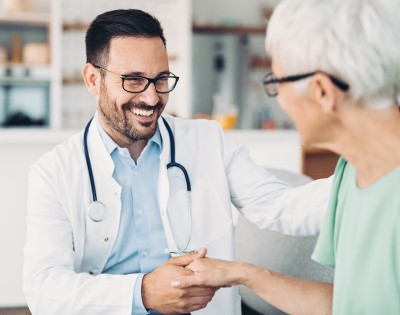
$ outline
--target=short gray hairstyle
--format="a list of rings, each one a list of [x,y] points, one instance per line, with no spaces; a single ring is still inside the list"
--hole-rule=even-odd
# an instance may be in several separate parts
[[[360,103],[364,106],[375,109],[386,108],[399,100],[400,74],[400,0],[284,0],[276,8],[268,25],[266,44],[267,51],[289,75],[321,70],[337,77],[350,85],[349,98],[352,102]],[[297,83],[296,88],[304,93],[308,81]]]

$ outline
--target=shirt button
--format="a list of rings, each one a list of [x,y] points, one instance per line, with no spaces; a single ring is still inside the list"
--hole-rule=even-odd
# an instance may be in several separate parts
[[[138,211],[137,209],[137,214],[140,215],[141,215],[143,214],[143,210],[139,209]]]
[[[143,257],[147,257],[148,256],[148,252],[146,251],[145,250],[142,254]]]
[[[138,174],[137,170],[136,172],[135,170],[134,175],[137,176]]]

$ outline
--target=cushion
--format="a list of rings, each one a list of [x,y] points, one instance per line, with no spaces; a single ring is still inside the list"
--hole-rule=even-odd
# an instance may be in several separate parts
[[[301,278],[329,282],[333,282],[333,269],[324,267],[314,262],[310,258],[318,236],[300,237],[290,236],[267,230],[261,230],[241,215],[239,215],[235,229],[234,241],[237,261],[248,262],[260,266],[262,266],[274,271]],[[260,298],[246,287],[240,287],[240,294],[242,298],[242,302],[252,309],[261,314],[275,315],[286,314],[278,310]],[[299,185],[311,181],[310,177],[284,170],[272,169],[267,169],[272,173],[279,178],[293,185]]]

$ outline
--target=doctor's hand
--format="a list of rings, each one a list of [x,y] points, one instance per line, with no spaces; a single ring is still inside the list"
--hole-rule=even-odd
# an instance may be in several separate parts
[[[190,312],[204,308],[213,297],[218,288],[201,286],[193,286],[186,288],[175,288],[170,285],[171,281],[183,276],[188,276],[194,274],[191,270],[184,268],[189,264],[195,260],[205,256],[206,250],[201,251],[188,254],[183,256],[172,258],[152,272],[144,276],[142,284],[142,298],[145,308],[157,311],[164,314],[180,314]]]
[[[193,260],[186,268],[192,271],[193,273],[176,278],[171,282],[171,286],[177,288],[188,288],[194,286],[209,286],[218,288],[223,287],[230,287],[234,285],[242,284],[247,279],[247,268],[249,264],[242,264],[223,260],[206,258]]]

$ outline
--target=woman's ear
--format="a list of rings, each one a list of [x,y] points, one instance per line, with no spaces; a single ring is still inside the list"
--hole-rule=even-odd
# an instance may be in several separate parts
[[[95,68],[92,64],[88,63],[87,63],[83,69],[82,72],[83,78],[86,86],[90,93],[95,96],[99,94],[100,90],[100,86],[101,76],[97,68]]]
[[[311,83],[309,88],[308,93],[309,98],[320,105],[323,112],[328,113],[335,111],[337,103],[337,97],[338,97],[336,88],[329,77],[325,74],[321,73],[316,73],[311,79]]]

